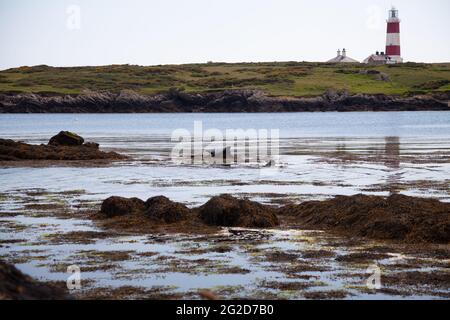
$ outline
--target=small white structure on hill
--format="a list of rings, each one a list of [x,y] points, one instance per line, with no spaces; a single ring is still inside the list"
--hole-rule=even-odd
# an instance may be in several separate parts
[[[394,64],[396,63],[391,57],[387,55],[383,52],[375,52],[377,53],[371,55],[363,61],[364,64],[375,65]]]
[[[341,52],[340,48],[337,52],[337,56],[334,58],[326,62],[329,63],[358,63],[360,62],[347,56],[347,53],[345,47]]]

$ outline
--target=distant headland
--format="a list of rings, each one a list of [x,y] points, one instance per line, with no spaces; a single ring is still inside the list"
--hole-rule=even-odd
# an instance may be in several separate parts
[[[149,66],[117,65],[94,67],[51,67],[47,66],[23,67],[0,71],[0,113],[37,113],[146,112],[276,112],[351,111],[389,111],[450,110],[450,63],[427,64],[421,63],[408,63],[385,65],[297,62],[242,63],[210,63],[203,64]]]

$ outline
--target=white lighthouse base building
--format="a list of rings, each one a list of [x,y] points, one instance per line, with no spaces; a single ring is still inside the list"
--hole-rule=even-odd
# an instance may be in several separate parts
[[[364,64],[375,65],[393,64],[400,63],[403,61],[399,62],[397,62],[399,61],[392,58],[392,57],[387,55],[383,52],[375,52],[377,53],[371,55],[363,61]]]

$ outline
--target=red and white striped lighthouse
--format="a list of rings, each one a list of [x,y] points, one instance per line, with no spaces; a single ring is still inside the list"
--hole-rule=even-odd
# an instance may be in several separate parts
[[[389,17],[387,21],[387,33],[386,50],[385,54],[391,58],[389,59],[393,62],[400,63],[404,62],[401,56],[400,37],[400,25],[401,19],[400,21],[397,9],[393,7],[389,12]]]

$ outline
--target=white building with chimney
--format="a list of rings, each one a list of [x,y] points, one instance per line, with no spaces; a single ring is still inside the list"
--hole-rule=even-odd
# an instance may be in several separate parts
[[[340,48],[337,52],[337,56],[334,58],[326,62],[329,63],[358,63],[360,62],[347,56],[347,52],[345,48],[341,51]]]

